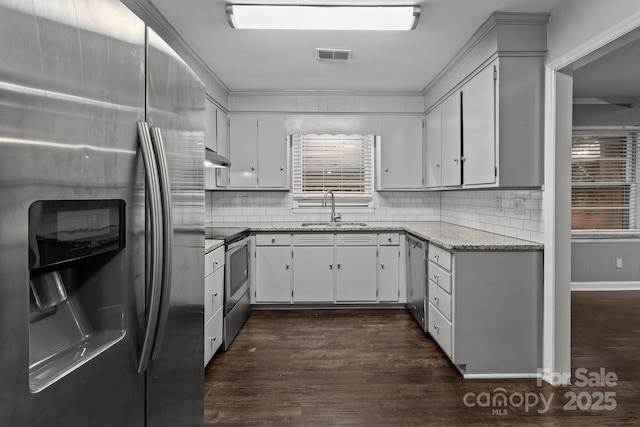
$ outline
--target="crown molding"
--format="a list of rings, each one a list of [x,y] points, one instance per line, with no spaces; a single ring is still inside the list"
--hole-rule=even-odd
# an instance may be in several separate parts
[[[500,25],[533,25],[546,27],[550,18],[550,14],[546,13],[522,13],[494,12],[478,29],[449,62],[421,92],[424,96],[434,87],[464,59],[490,32]],[[525,52],[519,51],[518,53],[500,52],[500,56],[525,56]],[[546,51],[534,51],[526,52],[526,56],[542,56],[546,54]]]
[[[149,0],[121,0],[121,2],[131,9],[137,15],[150,27],[160,35],[163,39],[183,56],[188,57],[196,63],[209,74],[209,77],[225,91],[228,95],[230,90],[226,85],[199,55],[195,49],[190,45]]]

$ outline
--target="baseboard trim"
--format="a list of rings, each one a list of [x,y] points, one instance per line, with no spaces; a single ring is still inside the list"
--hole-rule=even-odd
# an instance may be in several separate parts
[[[571,291],[619,291],[636,290],[640,290],[640,281],[605,281],[601,282],[571,282]]]

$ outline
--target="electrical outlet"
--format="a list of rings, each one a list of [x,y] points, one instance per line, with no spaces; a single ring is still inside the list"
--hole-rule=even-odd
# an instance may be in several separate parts
[[[524,215],[525,213],[525,199],[523,198],[514,198],[512,202],[512,208],[514,209],[514,213],[517,215]]]
[[[616,258],[616,268],[618,269],[622,269],[623,267],[623,258]]]

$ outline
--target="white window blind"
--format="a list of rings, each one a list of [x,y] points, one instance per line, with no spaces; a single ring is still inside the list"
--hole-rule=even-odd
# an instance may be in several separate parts
[[[359,206],[366,205],[373,199],[373,155],[374,135],[307,135],[295,134],[293,138],[293,198],[299,201],[300,207],[306,204],[317,206],[327,190],[332,190],[338,203],[343,206]]]
[[[636,132],[612,132],[574,131],[572,143],[572,193],[571,202],[572,206],[571,221],[573,230],[608,230],[619,231],[636,229],[636,211],[638,167],[638,140]]]

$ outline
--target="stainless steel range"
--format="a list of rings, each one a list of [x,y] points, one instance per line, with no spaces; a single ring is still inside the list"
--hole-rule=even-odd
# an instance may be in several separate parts
[[[206,238],[225,240],[225,279],[223,333],[223,349],[226,351],[250,314],[250,297],[249,290],[250,286],[249,267],[249,238],[250,232],[248,228],[219,227],[206,228]]]

